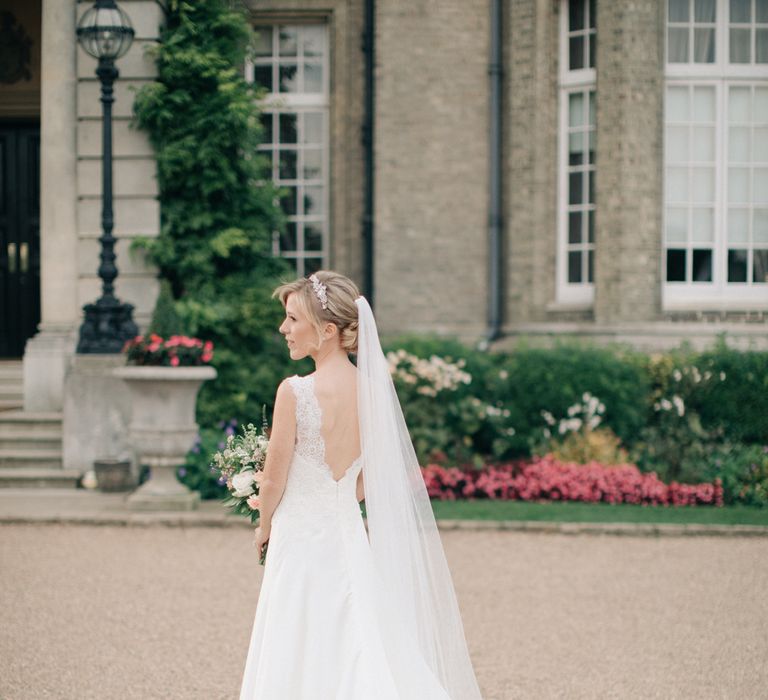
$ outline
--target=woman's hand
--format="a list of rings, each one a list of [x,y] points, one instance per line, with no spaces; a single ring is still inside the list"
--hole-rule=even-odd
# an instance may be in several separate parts
[[[266,547],[270,537],[271,532],[271,528],[266,529],[260,526],[255,529],[254,544],[259,555],[260,563],[264,563],[266,555]]]

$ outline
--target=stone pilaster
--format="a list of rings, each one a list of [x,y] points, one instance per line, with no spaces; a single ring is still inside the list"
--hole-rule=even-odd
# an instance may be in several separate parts
[[[659,319],[661,304],[661,233],[663,145],[663,5],[653,0],[615,0],[597,3],[597,92],[596,99],[597,153],[595,237],[595,319],[598,324],[647,322]]]
[[[74,350],[76,325],[80,313],[77,304],[77,256],[78,246],[76,216],[76,55],[75,28],[76,0],[42,0],[41,155],[40,235],[41,259],[41,322],[37,333],[26,345],[24,357],[24,409],[30,411],[55,411],[61,409],[65,371],[68,360]]]
[[[505,330],[514,333],[521,323],[548,320],[547,309],[555,297],[555,268],[557,237],[557,98],[558,17],[555,4],[546,0],[525,0],[509,4],[504,35],[506,75],[505,86],[506,157],[504,174],[506,194],[506,299]]]

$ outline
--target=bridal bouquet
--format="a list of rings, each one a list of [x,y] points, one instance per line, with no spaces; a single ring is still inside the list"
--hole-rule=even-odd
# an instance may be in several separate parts
[[[259,518],[259,486],[262,480],[268,444],[266,417],[263,412],[262,426],[258,428],[251,423],[244,427],[241,435],[232,434],[227,437],[224,449],[213,454],[211,468],[219,473],[226,483],[230,494],[221,501],[234,512],[248,516],[253,524]],[[267,546],[265,547],[259,563],[264,564]]]

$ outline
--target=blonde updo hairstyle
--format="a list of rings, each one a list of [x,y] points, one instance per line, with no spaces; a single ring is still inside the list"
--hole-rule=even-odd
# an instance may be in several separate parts
[[[360,294],[354,282],[345,276],[335,272],[326,270],[320,270],[314,273],[326,288],[327,308],[323,309],[320,301],[315,293],[312,281],[307,278],[300,278],[288,283],[282,284],[275,289],[271,297],[278,297],[284,308],[289,295],[295,294],[299,306],[315,328],[318,336],[318,348],[322,342],[322,330],[325,324],[332,323],[338,328],[341,347],[348,353],[357,353],[358,333],[358,308],[355,301]]]

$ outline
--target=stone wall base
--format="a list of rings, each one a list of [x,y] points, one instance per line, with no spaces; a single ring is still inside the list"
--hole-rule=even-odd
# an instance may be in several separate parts
[[[63,420],[62,433],[64,469],[91,470],[96,459],[116,459],[130,461],[133,476],[138,477],[138,467],[129,437],[129,426],[131,411],[130,396],[122,380],[112,375],[112,369],[125,364],[125,358],[122,354],[98,355],[73,355],[64,382]]]
[[[61,411],[63,407],[64,380],[68,364],[75,351],[77,339],[76,330],[68,327],[43,329],[27,341],[23,358],[23,407],[26,412],[53,412]]]

